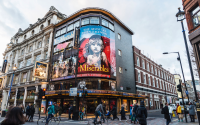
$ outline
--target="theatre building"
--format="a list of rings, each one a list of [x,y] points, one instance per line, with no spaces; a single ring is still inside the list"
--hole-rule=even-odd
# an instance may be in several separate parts
[[[48,105],[49,103],[56,102],[62,107],[64,113],[68,113],[69,104],[73,104],[79,107],[79,105],[84,103],[86,105],[87,113],[93,114],[98,104],[102,101],[106,104],[106,109],[111,109],[115,105],[118,111],[123,103],[127,112],[130,108],[129,106],[138,99],[145,98],[145,96],[135,94],[135,86],[132,44],[132,38],[133,32],[115,16],[110,12],[106,10],[98,8],[87,8],[78,11],[68,17],[62,21],[55,25],[54,36],[54,40],[52,44],[50,73],[50,82],[47,87],[46,96],[46,101],[43,100],[44,105]],[[83,91],[80,87],[80,83],[86,83],[86,87],[87,95],[83,103],[83,97],[79,97]],[[75,96],[76,103],[74,101],[74,96],[69,96],[70,88],[74,88],[77,87],[77,96]]]
[[[134,46],[133,45],[134,66],[136,86],[136,93],[140,95],[145,95],[149,97],[145,99],[145,105],[148,110],[159,109],[160,109],[165,106],[165,104],[166,102],[171,103],[175,103],[178,97],[177,96],[175,78],[174,80],[174,75],[162,67],[163,66],[156,63],[152,60],[140,52],[142,51],[140,50]]]

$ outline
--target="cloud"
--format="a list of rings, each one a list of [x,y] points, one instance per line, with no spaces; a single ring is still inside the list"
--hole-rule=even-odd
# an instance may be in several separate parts
[[[125,24],[135,33],[132,38],[133,45],[134,45],[143,51],[144,50],[145,55],[151,56],[157,63],[161,65],[172,73],[180,73],[181,75],[180,64],[176,59],[177,55],[173,54],[165,55],[161,54],[164,52],[171,52],[178,51],[180,52],[184,71],[186,79],[191,79],[189,70],[188,65],[187,58],[185,55],[185,47],[180,22],[177,22],[175,15],[178,11],[178,7],[182,7],[182,0],[166,0],[168,1],[154,0],[149,1],[147,0],[55,0],[33,0],[24,0],[19,1],[13,0],[9,1],[5,0],[0,0],[0,15],[4,15],[0,20],[0,40],[4,41],[0,49],[0,52],[3,53],[7,44],[12,36],[17,32],[20,27],[23,29],[36,22],[38,18],[42,18],[48,11],[52,5],[56,8],[63,14],[70,15],[79,10],[83,8],[90,7],[98,7],[103,8],[111,12],[117,17]],[[0,54],[0,61],[1,63],[4,57]],[[184,27],[187,27],[186,22]]]

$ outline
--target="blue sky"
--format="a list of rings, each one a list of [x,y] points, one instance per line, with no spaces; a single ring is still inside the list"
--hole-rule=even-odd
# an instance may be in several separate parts
[[[0,38],[1,44],[0,49],[0,53],[3,53],[12,36],[17,32],[19,28],[25,29],[31,24],[35,23],[38,18],[42,18],[49,10],[50,6],[54,6],[56,8],[63,14],[70,15],[80,9],[88,7],[98,7],[103,8],[111,12],[116,16],[132,30],[135,34],[132,36],[133,44],[141,50],[144,54],[152,59],[156,62],[161,65],[172,73],[181,73],[179,62],[176,60],[177,56],[176,54],[163,55],[162,52],[174,52],[179,51],[181,56],[184,71],[186,80],[191,80],[186,54],[183,36],[180,22],[177,22],[175,15],[178,11],[178,7],[182,8],[182,0],[121,0],[55,0],[17,0],[0,0],[0,15],[2,15],[2,18],[0,18]],[[2,65],[4,55],[0,54],[0,64]],[[186,23],[184,21],[185,25],[186,33],[188,32]],[[191,43],[188,41],[189,47]]]

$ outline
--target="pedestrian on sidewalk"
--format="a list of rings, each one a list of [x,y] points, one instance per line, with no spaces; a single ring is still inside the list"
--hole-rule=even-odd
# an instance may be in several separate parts
[[[172,105],[171,107],[169,103],[168,106],[170,119],[171,122],[172,120],[173,109]]]
[[[71,103],[70,105],[69,112],[69,120],[71,120],[71,115],[73,111],[73,107]]]
[[[125,112],[124,109],[124,105],[122,104],[120,113],[121,115],[121,120],[126,120]]]
[[[135,117],[134,106],[136,105],[133,104],[131,108],[131,124],[133,120],[133,117],[135,122]]]
[[[179,123],[181,118],[181,122],[183,122],[183,118],[180,116],[182,116],[181,105],[180,107],[179,103],[177,103],[176,113],[178,116],[178,121]]]
[[[49,119],[49,118],[54,117],[55,112],[55,108],[53,104],[51,106],[51,102],[49,105],[50,105],[47,110],[48,112],[48,116],[46,120],[46,124],[44,125],[48,125]]]
[[[26,108],[26,121],[30,122],[29,121],[30,115],[31,110],[30,112],[31,108],[31,103],[29,103],[29,104]]]
[[[99,117],[99,121],[101,121],[101,114],[105,114],[104,113],[102,102],[100,102],[100,104],[96,107],[95,112],[95,118],[93,122],[94,123],[98,122],[97,121],[98,115]],[[104,120],[104,122],[105,122],[105,121]]]
[[[113,104],[113,107],[111,111],[110,110],[111,114],[112,112],[113,118],[112,120],[116,119],[120,120],[119,119],[117,116],[117,110],[115,104]]]
[[[169,112],[168,103],[165,103],[165,107],[163,108],[164,112],[163,110],[164,114],[164,118],[166,119],[166,125],[170,125],[169,124],[171,121]]]
[[[140,104],[141,105],[137,108],[136,113],[137,118],[139,122],[139,124],[143,125],[147,125],[147,120],[146,122],[147,115],[147,111],[144,105],[144,101],[141,101]]]
[[[138,108],[138,103],[136,103],[134,107],[133,111],[135,115],[134,123],[134,125],[137,120],[137,118],[136,120],[137,116],[136,112]]]
[[[58,111],[60,121],[61,120],[62,108],[59,104],[58,106]]]
[[[0,125],[18,125],[25,124],[25,118],[21,110],[21,108],[17,107],[11,107],[13,108],[9,108],[9,109],[4,120],[0,123]]]
[[[194,119],[195,113],[194,105],[190,102],[189,105],[190,105],[189,108],[189,113],[191,121],[191,122],[195,122],[195,117]]]
[[[57,103],[55,101],[54,103],[55,113],[55,117],[57,117],[58,109]]]
[[[30,116],[29,121],[32,122],[33,122],[33,118],[35,111],[34,105],[31,105],[30,112]]]

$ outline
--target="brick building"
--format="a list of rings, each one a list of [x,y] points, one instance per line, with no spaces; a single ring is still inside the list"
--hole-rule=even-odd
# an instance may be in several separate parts
[[[177,99],[176,86],[174,78],[174,77],[175,76],[161,66],[163,65],[159,65],[157,64],[149,58],[142,54],[140,50],[134,46],[133,45],[133,49],[134,55],[133,53],[134,59],[135,74],[136,84],[136,90],[137,94],[140,94],[149,96],[149,99],[146,99],[145,102],[146,108],[151,110],[154,109],[159,109],[163,107],[166,101],[170,103],[175,103],[176,99]]]

